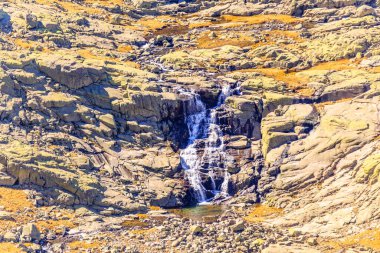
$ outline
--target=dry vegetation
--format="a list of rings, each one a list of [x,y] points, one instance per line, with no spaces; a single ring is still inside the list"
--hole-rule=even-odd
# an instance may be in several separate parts
[[[352,100],[352,98],[344,98],[346,99],[342,99],[335,101],[331,101],[315,104],[316,109],[321,113],[324,109],[325,106],[334,104],[343,102],[347,102]],[[322,186],[321,184],[320,189]]]
[[[178,25],[178,21],[173,17],[167,16],[157,16],[159,17],[154,17],[142,18],[138,20],[135,24],[135,25],[140,26],[148,30],[149,31],[155,31],[160,30],[168,26],[173,26]]]
[[[255,205],[252,210],[244,219],[248,222],[257,223],[265,221],[267,219],[279,216],[283,214],[283,210],[279,208],[271,207],[264,205]]]
[[[237,46],[242,47],[251,46],[256,43],[254,42],[252,37],[242,34],[235,34],[236,36],[235,37],[237,38],[217,38],[219,37],[214,38],[210,38],[208,34],[209,33],[205,33],[199,37],[197,41],[197,47],[203,49],[210,49],[220,47],[227,45]],[[220,34],[216,35],[219,36]]]
[[[297,72],[287,72],[286,70],[275,68],[259,68],[257,69],[251,69],[239,70],[239,72],[257,72],[265,76],[270,77],[278,81],[283,82],[287,85],[288,89],[293,90],[299,94],[303,96],[312,96],[314,91],[306,86],[309,80],[306,78],[301,77],[297,76]]]
[[[106,56],[105,57],[105,52],[100,52],[92,50],[86,49],[79,49],[81,50],[77,50],[76,53],[85,59],[89,59],[103,61],[113,62],[117,63],[121,63],[124,65],[135,68],[140,68],[140,65],[137,63],[130,61],[121,61],[120,59],[112,57]],[[126,51],[133,48],[126,46],[125,47],[124,49],[120,49],[121,51],[126,50]]]
[[[91,250],[97,250],[97,252],[100,252],[99,248],[100,249],[102,245],[101,242],[97,241],[88,242],[84,241],[73,241],[68,244],[70,251],[68,252],[73,253],[87,252],[89,251],[94,252]]]
[[[19,189],[8,188],[4,187],[0,187],[0,206],[3,206],[5,210],[12,212],[22,211],[26,208],[32,208],[33,206],[31,202],[27,199],[27,195],[23,190]]]
[[[0,252],[7,253],[18,253],[25,252],[23,251],[19,248],[18,248],[16,244],[7,242],[4,242],[0,243]]]
[[[73,214],[64,210],[59,210],[60,216],[55,218],[54,220],[36,220],[35,215],[40,211],[46,212],[53,216],[58,213],[58,210],[52,210],[48,207],[44,207],[36,208],[27,197],[27,194],[21,189],[8,188],[4,187],[0,187],[0,206],[3,206],[6,211],[12,212],[13,221],[1,220],[0,223],[0,231],[6,231],[10,228],[17,226],[23,225],[33,221],[37,226],[41,230],[47,229],[59,231],[63,227],[73,228],[74,226],[73,221],[72,223]]]
[[[367,230],[355,235],[349,236],[343,239],[339,240],[335,240],[323,242],[321,244],[330,248],[330,252],[341,252],[349,249],[350,248],[354,247],[359,245],[366,248],[369,248],[375,251],[380,251],[380,228],[376,228],[376,229]]]
[[[261,24],[271,22],[278,22],[288,24],[293,24],[301,22],[301,20],[292,16],[288,15],[264,15],[244,16],[240,16],[224,15],[223,17],[222,15],[222,20],[229,22],[233,22],[249,24],[250,25],[257,24]]]
[[[310,70],[328,70],[337,71],[354,69],[357,67],[352,64],[355,64],[348,59],[343,59],[341,60],[333,61],[329,62],[325,62],[318,64],[315,66],[309,69]]]
[[[42,5],[53,6],[58,4],[70,13],[81,13],[85,12],[91,14],[99,14],[103,12],[104,11],[99,8],[95,7],[91,7],[67,1],[49,0],[36,0],[37,3]]]

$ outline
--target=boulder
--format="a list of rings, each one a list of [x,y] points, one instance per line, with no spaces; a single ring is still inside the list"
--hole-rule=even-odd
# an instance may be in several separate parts
[[[54,108],[71,107],[75,102],[76,101],[75,98],[71,97],[67,94],[60,92],[50,92],[45,96],[41,96],[42,104],[44,106],[48,108]]]
[[[33,29],[40,28],[42,24],[41,23],[38,19],[36,15],[30,13],[25,16],[26,25],[27,29]]]
[[[5,173],[1,172],[0,175],[0,186],[11,186],[15,184],[17,180],[17,179],[12,176],[9,175]],[[1,167],[1,163],[0,165]]]
[[[38,242],[40,240],[41,236],[40,232],[35,224],[31,223],[28,224],[23,226],[22,228],[22,232],[20,238],[21,241],[24,242],[29,242],[36,241]]]
[[[14,217],[13,217],[12,213],[4,211],[0,211],[0,220],[5,221],[15,221]]]
[[[241,232],[245,229],[246,225],[244,221],[238,221],[237,223],[232,226],[232,231],[235,232]]]
[[[0,21],[4,20],[7,16],[8,18],[8,14],[2,9],[0,9]]]
[[[376,15],[376,11],[371,6],[365,5],[363,5],[359,7],[358,8],[356,12],[355,16],[360,17],[362,17],[370,15]]]
[[[106,126],[112,128],[110,129],[115,129],[116,127],[116,123],[113,115],[111,114],[107,114],[99,116],[99,121],[106,125]]]
[[[67,86],[72,89],[79,89],[88,86],[105,78],[105,73],[104,69],[93,64],[89,62],[79,60],[74,58],[64,57],[52,55],[52,56],[37,59],[37,64],[39,69],[44,73],[53,79],[57,82]]]
[[[195,225],[192,225],[190,228],[190,230],[191,234],[195,235],[199,235],[203,233],[203,228],[199,226]]]

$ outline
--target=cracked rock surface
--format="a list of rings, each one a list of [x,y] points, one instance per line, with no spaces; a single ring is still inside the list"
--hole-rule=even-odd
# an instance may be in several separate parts
[[[273,0],[154,1],[150,0],[5,0],[0,5],[0,252],[324,252],[380,252],[380,2],[375,0]],[[213,141],[223,146],[223,158],[214,163],[202,158],[200,180],[209,195],[214,183],[219,190],[226,179],[228,198],[215,197],[212,205],[187,208],[196,204],[196,190],[187,176],[182,152],[193,138],[188,117],[200,112],[198,101],[202,103],[207,118],[212,116],[220,137],[216,142],[201,132],[194,141],[195,157],[216,156],[208,150]],[[222,97],[227,86],[229,95]]]

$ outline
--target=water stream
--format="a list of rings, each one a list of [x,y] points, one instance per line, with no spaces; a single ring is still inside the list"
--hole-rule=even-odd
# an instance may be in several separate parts
[[[226,166],[232,159],[225,151],[225,146],[223,132],[217,121],[217,115],[218,111],[223,105],[227,97],[235,91],[228,86],[223,86],[218,99],[217,105],[211,109],[207,109],[205,105],[201,100],[201,96],[193,91],[180,90],[181,93],[191,97],[190,102],[185,106],[186,122],[188,128],[189,136],[187,147],[181,151],[180,155],[181,159],[181,164],[185,171],[186,177],[194,191],[198,203],[206,203],[211,201],[215,198],[228,197],[228,186],[230,175]],[[218,184],[216,182],[216,177],[223,178],[223,182]],[[207,180],[209,182],[206,187]]]

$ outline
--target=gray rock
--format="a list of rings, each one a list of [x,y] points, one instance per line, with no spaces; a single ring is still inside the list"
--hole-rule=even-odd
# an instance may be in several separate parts
[[[36,15],[32,14],[31,15],[30,13],[26,15],[25,18],[27,29],[34,29],[39,28],[41,27],[41,23],[38,19]]]
[[[36,226],[35,224],[30,223],[24,226],[23,226],[21,235],[20,240],[25,242],[38,241],[40,240],[41,236],[40,232]]]

